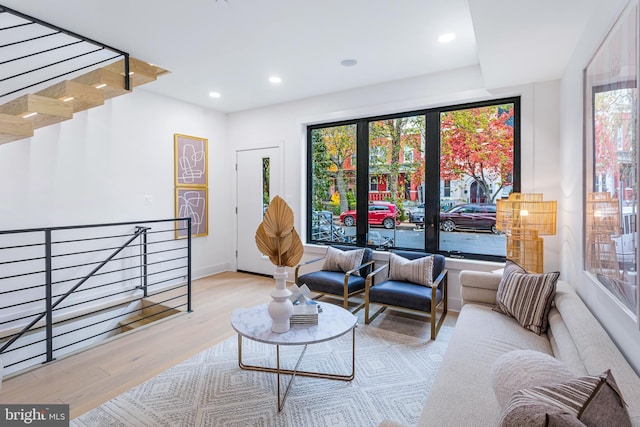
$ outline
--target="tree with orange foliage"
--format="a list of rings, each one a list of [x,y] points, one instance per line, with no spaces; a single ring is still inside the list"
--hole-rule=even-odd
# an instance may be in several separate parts
[[[513,104],[481,107],[447,112],[441,115],[441,140],[440,179],[445,180],[459,180],[469,176],[476,182],[487,198],[493,203],[502,188],[512,184],[513,162],[514,131],[512,123],[513,112]],[[492,183],[498,183],[500,187],[493,191]]]

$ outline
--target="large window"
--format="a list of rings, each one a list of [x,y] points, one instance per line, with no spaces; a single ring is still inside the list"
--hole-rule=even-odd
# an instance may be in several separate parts
[[[637,229],[638,207],[638,140],[637,35],[638,9],[636,1],[623,14],[598,50],[585,71],[586,129],[585,137],[586,145],[585,220],[585,269],[597,283],[605,289],[634,317],[638,318],[638,279],[637,274],[638,246]]]
[[[495,201],[518,189],[519,154],[519,97],[487,102],[459,105],[380,117],[365,118],[353,121],[310,126],[308,130],[308,241],[323,244],[338,242],[381,249],[400,248],[442,253],[450,256],[497,260],[505,259],[506,247],[505,237],[495,229]]]

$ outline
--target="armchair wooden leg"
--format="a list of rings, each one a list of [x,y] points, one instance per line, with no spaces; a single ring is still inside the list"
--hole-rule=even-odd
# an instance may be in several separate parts
[[[443,299],[440,304],[442,305],[442,313],[439,320],[437,318],[437,310],[438,304],[436,304],[436,294],[437,288],[432,288],[431,310],[430,319],[431,327],[431,331],[430,335],[431,339],[435,340],[440,329],[446,317],[448,309],[448,283],[446,277],[442,285],[443,287]]]
[[[366,309],[367,309],[365,305],[365,324],[369,324],[370,323],[380,314],[384,311],[385,311],[387,307],[385,306],[382,307],[371,316],[369,317],[367,314]]]

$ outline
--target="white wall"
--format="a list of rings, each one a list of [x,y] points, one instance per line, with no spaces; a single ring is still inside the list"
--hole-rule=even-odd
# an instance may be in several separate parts
[[[226,115],[153,94],[138,87],[133,93],[109,100],[102,106],[75,114],[72,120],[36,130],[35,137],[0,145],[0,229],[5,230],[40,227],[174,218],[174,163],[173,134],[178,133],[209,138],[209,236],[193,238],[193,276],[197,277],[232,269],[234,257],[231,247],[219,243],[232,241],[233,231],[226,225],[232,221],[233,209],[229,202],[232,198],[232,188],[228,177],[232,175],[232,165],[227,161],[230,150],[226,142]],[[144,203],[147,195],[152,197],[152,205]]]
[[[520,95],[522,111],[522,139],[523,189],[527,191],[545,192],[545,197],[557,199],[560,195],[557,183],[559,164],[559,82],[547,82],[524,86],[489,91],[485,90],[481,72],[476,66],[455,71],[405,80],[327,95],[265,108],[230,114],[228,120],[228,140],[230,145],[237,149],[272,145],[279,142],[284,148],[285,167],[284,171],[285,181],[284,197],[292,199],[297,228],[304,237],[306,177],[305,162],[306,157],[305,126],[309,124],[398,112],[440,105],[445,105]],[[482,263],[466,260],[447,260],[447,267],[450,271],[450,307],[454,310],[460,309],[460,297],[458,273],[461,268],[472,268],[488,271],[502,267],[495,263]],[[548,238],[545,246],[548,254],[545,260],[546,271],[559,270],[557,239]],[[323,249],[307,245],[305,253],[306,258],[314,256]],[[385,254],[379,254],[379,258],[384,258]]]
[[[561,83],[561,131],[562,151],[561,178],[562,203],[559,210],[563,225],[560,235],[560,246],[561,270],[564,279],[573,285],[590,309],[596,316],[637,372],[640,372],[640,333],[637,323],[629,316],[623,312],[611,296],[585,274],[583,268],[583,151],[583,81],[582,72],[627,2],[623,0],[612,0],[603,5],[595,14],[573,55]]]

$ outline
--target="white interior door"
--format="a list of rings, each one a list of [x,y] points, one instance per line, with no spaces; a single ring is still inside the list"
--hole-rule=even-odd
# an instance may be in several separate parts
[[[258,251],[255,241],[255,233],[263,217],[263,213],[267,203],[276,195],[282,196],[282,183],[281,156],[279,147],[271,147],[249,150],[240,150],[236,151],[237,159],[237,270],[269,275],[273,274],[275,268],[268,259]]]

